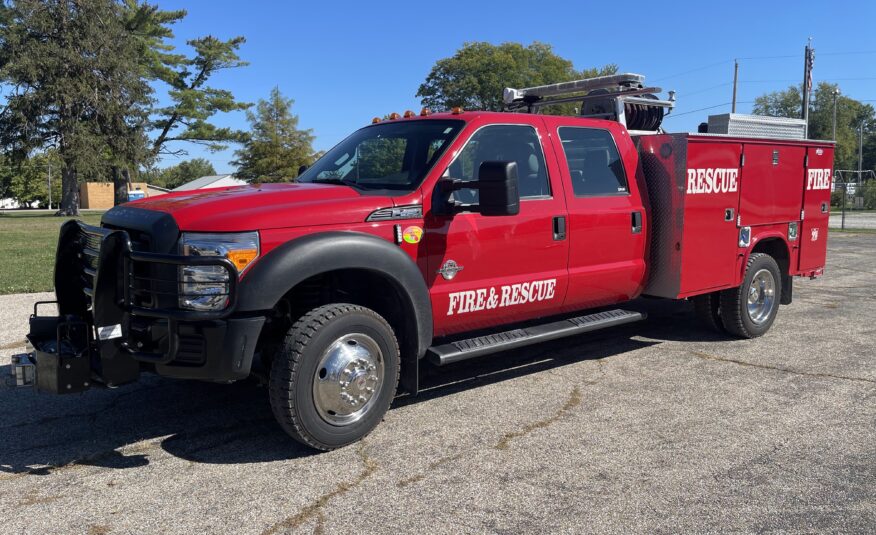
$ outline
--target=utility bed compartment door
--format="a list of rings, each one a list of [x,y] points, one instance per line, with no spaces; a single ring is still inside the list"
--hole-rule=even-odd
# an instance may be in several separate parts
[[[800,249],[798,270],[803,271],[811,271],[823,268],[826,262],[826,257],[830,199],[832,179],[833,149],[825,147],[808,147],[806,173],[803,194],[803,218],[799,237]]]
[[[744,164],[741,173],[739,212],[742,226],[753,226],[796,221],[800,219],[801,202],[800,191],[802,191],[804,178],[803,167],[806,150],[804,147],[775,144],[746,143],[744,147]]]
[[[739,203],[739,187],[738,176],[742,144],[729,142],[704,142],[691,140],[688,146],[684,207],[684,241],[682,249],[682,266],[680,294],[685,295],[700,293],[705,290],[732,285],[735,275],[738,234],[736,223],[736,208]]]

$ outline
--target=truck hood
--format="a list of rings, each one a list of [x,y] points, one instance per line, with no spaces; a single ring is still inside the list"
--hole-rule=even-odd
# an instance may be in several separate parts
[[[176,192],[126,203],[129,206],[168,213],[173,217],[181,231],[200,231],[227,232],[310,226],[362,223],[373,210],[394,206],[392,197],[363,195],[351,187],[323,184],[261,184],[202,190]]]

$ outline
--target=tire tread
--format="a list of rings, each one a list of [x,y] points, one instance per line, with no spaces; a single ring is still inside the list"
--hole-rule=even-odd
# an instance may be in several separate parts
[[[721,320],[726,331],[738,337],[748,339],[760,336],[766,332],[772,324],[772,319],[761,333],[750,330],[743,319],[746,312],[747,293],[749,282],[749,276],[752,271],[752,266],[763,259],[768,259],[767,265],[771,265],[779,276],[776,281],[776,308],[780,299],[781,287],[780,283],[781,272],[778,265],[772,257],[765,253],[751,253],[747,262],[742,284],[738,287],[722,291],[720,297],[722,305],[720,309]]]
[[[392,329],[383,317],[372,310],[362,306],[343,303],[335,303],[318,307],[301,316],[287,332],[280,350],[273,361],[269,382],[270,402],[273,414],[284,431],[301,443],[317,450],[327,451],[341,447],[322,443],[315,439],[304,427],[296,407],[295,390],[294,385],[300,370],[306,349],[318,332],[334,319],[347,314],[356,313],[368,316],[380,323],[392,334],[391,340],[397,355],[399,351],[398,343]],[[400,366],[396,366],[395,378],[390,378],[394,392],[399,380]]]

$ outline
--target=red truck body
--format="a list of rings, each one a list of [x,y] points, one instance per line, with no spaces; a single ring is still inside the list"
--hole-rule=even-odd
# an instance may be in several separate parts
[[[317,449],[332,449],[358,440],[376,426],[391,403],[397,384],[416,395],[421,359],[440,365],[528,344],[645,319],[643,313],[610,308],[643,295],[693,300],[698,314],[717,330],[749,339],[767,332],[781,304],[791,303],[793,276],[820,276],[825,265],[833,144],[824,142],[629,131],[618,121],[527,113],[456,112],[398,116],[359,130],[328,153],[293,184],[262,184],[175,193],[131,202],[105,213],[100,228],[69,221],[61,230],[54,274],[60,316],[31,318],[33,353],[12,357],[17,381],[51,392],[80,392],[97,383],[113,386],[135,381],[143,370],[170,377],[232,382],[259,373],[268,379],[272,407],[280,424],[294,438]],[[638,111],[638,124],[656,124],[659,117]],[[633,89],[632,106],[653,103]]]

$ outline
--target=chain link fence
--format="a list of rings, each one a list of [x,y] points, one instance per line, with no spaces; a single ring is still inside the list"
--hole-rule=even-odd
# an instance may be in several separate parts
[[[831,196],[831,211],[830,226],[834,228],[876,229],[876,173],[872,170],[836,170]]]

